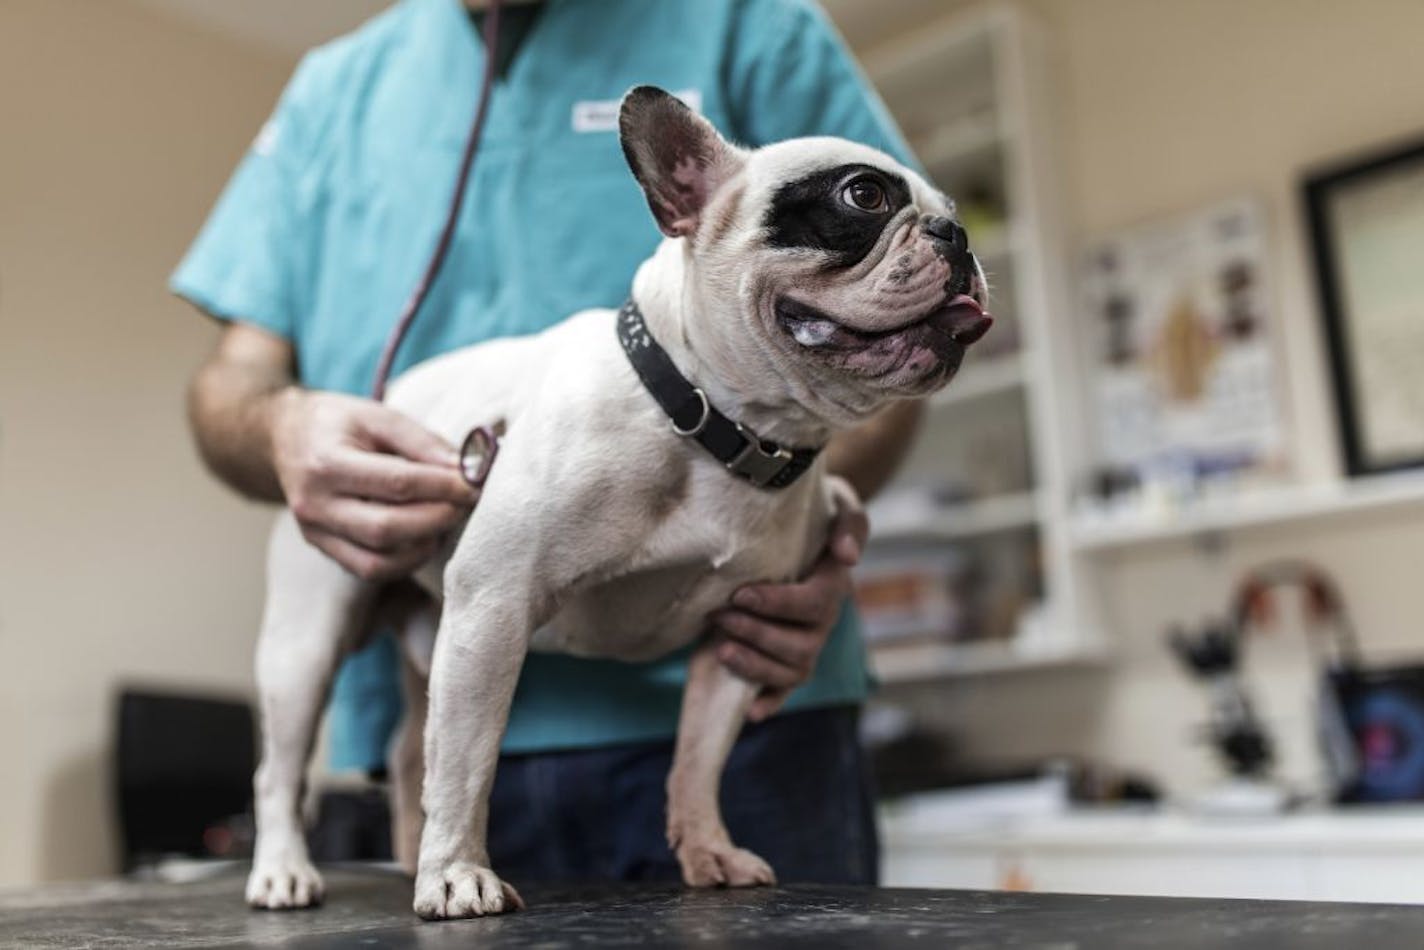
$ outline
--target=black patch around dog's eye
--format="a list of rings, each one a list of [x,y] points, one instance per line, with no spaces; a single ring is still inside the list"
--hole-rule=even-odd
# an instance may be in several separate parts
[[[823,170],[783,185],[774,193],[765,221],[770,246],[786,248],[805,248],[828,252],[835,266],[848,267],[860,261],[874,246],[887,222],[910,202],[909,186],[900,176],[867,165],[853,164]],[[880,211],[864,211],[849,204],[841,197],[845,187],[862,178],[867,178],[884,189],[888,208]]]

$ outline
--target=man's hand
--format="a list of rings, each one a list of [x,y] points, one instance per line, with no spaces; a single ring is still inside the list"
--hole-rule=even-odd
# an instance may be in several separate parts
[[[203,460],[224,481],[249,497],[288,502],[309,541],[355,574],[366,579],[386,579],[407,573],[435,552],[442,534],[461,522],[478,497],[459,474],[456,450],[405,416],[376,402],[336,394],[303,390],[295,386],[295,352],[290,341],[253,325],[237,322],[226,325],[213,354],[196,373],[189,394],[189,414]]]
[[[384,580],[405,575],[435,554],[444,534],[468,515],[479,495],[459,475],[457,450],[409,418],[377,402],[338,394],[290,388],[274,397],[271,418],[271,449],[273,465],[284,495],[307,540],[357,576],[369,580]]]
[[[712,615],[713,626],[726,637],[717,652],[722,662],[739,675],[763,688],[747,715],[753,721],[761,721],[776,712],[794,689],[812,677],[818,657],[851,590],[850,568],[858,562],[868,533],[868,521],[862,509],[843,509],[832,524],[825,550],[804,580],[788,584],[756,584],[743,587],[733,596],[731,607]]]

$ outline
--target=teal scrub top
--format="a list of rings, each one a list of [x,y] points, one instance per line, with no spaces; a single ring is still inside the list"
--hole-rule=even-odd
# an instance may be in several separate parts
[[[585,307],[617,307],[626,297],[634,270],[661,238],[625,162],[615,132],[617,100],[633,84],[652,83],[681,95],[733,140],[753,146],[796,136],[834,134],[870,144],[908,161],[908,149],[821,10],[806,0],[548,0],[492,94],[486,129],[448,259],[402,349],[396,370],[451,349],[491,338],[535,332]],[[170,282],[175,292],[220,319],[248,322],[293,341],[301,384],[320,389],[366,394],[383,341],[430,255],[445,215],[480,84],[485,50],[460,0],[405,0],[350,34],[307,54]],[[590,747],[670,737],[675,733],[686,652],[645,665],[531,654],[522,673],[503,745],[507,754]],[[396,646],[387,636],[345,662],[334,688],[331,729],[332,765],[337,768],[379,769],[400,711]],[[788,710],[860,702],[869,682],[854,610],[845,609],[811,679],[789,698]]]

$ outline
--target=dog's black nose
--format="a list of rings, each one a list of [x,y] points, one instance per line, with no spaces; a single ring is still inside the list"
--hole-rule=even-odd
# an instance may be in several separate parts
[[[952,258],[961,257],[968,252],[968,238],[964,228],[952,219],[942,216],[926,216],[922,222],[923,230],[933,238],[948,245],[946,256]]]
[[[947,289],[951,294],[969,293],[976,266],[969,251],[967,234],[962,226],[948,217],[927,215],[921,219],[922,229],[930,238],[938,254],[950,265],[952,277]]]

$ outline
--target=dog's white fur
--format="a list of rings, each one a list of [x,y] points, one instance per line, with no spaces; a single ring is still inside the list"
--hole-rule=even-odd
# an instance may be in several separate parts
[[[397,853],[416,872],[415,911],[428,919],[499,913],[519,904],[519,896],[490,869],[486,847],[487,805],[509,706],[528,649],[628,659],[654,658],[699,639],[708,617],[744,583],[796,579],[821,553],[832,518],[860,504],[847,484],[826,474],[821,460],[786,490],[763,490],[734,477],[699,446],[670,433],[668,418],[647,394],[616,339],[612,310],[583,311],[539,335],[489,342],[424,362],[395,382],[388,401],[455,444],[475,425],[497,424],[505,435],[477,508],[449,548],[416,578],[441,604],[437,636],[429,611],[406,611],[409,717],[392,753]],[[862,330],[893,329],[943,298],[947,264],[930,252],[917,224],[923,214],[949,215],[946,199],[911,171],[879,152],[837,139],[796,140],[748,153],[725,144],[708,123],[646,89],[623,113],[623,144],[668,238],[638,272],[632,289],[653,335],[722,412],[785,445],[816,445],[895,398],[921,395],[953,374],[918,352],[876,376],[799,345],[775,323],[774,300],[791,291]],[[256,660],[265,745],[255,781],[258,836],[246,899],[256,907],[300,907],[320,901],[323,886],[306,853],[299,814],[305,768],[332,677],[343,654],[358,644],[379,601],[377,588],[354,578],[303,540],[289,512],[275,526],[269,551],[268,592]],[[691,659],[668,790],[667,835],[690,885],[772,883],[771,867],[730,841],[717,807],[721,768],[757,689],[722,666],[705,643]],[[761,223],[778,184],[849,162],[891,171],[911,183],[912,205],[888,224],[872,252],[848,271],[827,276],[823,254],[767,246]],[[659,168],[656,145],[680,137],[693,148],[673,167]],[[902,275],[888,291],[882,276],[898,261]],[[903,289],[909,265],[925,279]]]

